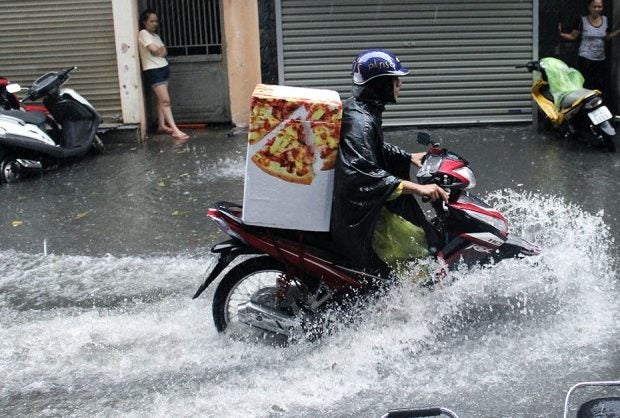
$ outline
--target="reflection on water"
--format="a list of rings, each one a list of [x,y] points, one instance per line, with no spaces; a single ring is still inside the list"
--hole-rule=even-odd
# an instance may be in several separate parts
[[[0,218],[4,239],[0,246],[0,412],[4,416],[233,416],[306,417],[379,416],[391,408],[442,404],[464,416],[560,416],[567,389],[580,380],[608,380],[619,376],[620,298],[612,218],[619,209],[607,205],[603,187],[588,179],[590,187],[574,191],[585,164],[607,161],[617,171],[610,158],[588,155],[565,166],[546,153],[569,154],[553,142],[540,144],[499,137],[490,129],[488,138],[474,144],[468,136],[450,137],[443,142],[470,160],[479,180],[479,194],[507,215],[513,232],[540,244],[544,250],[540,256],[502,262],[491,268],[455,271],[455,283],[429,292],[406,283],[363,312],[359,322],[315,343],[304,342],[284,348],[233,341],[217,334],[211,320],[211,290],[197,300],[190,299],[201,280],[210,245],[224,238],[204,220],[204,208],[217,199],[241,201],[242,188],[243,139],[235,138],[225,143],[195,143],[181,154],[164,144],[113,149],[103,158],[60,170],[30,182],[0,188],[5,207]],[[612,177],[595,163],[589,174]],[[42,238],[48,238],[50,256],[42,255]]]
[[[210,204],[223,198],[242,201],[245,152],[243,136],[227,137],[226,130],[211,132],[208,140],[198,138],[181,148],[174,148],[170,143],[154,141],[140,146],[124,144],[111,146],[103,156],[63,167],[32,180],[0,187],[0,196],[5,204],[0,217],[0,233],[11,234],[12,240],[0,242],[0,248],[11,248],[31,252],[41,252],[46,239],[48,252],[59,254],[65,253],[95,255],[110,253],[115,255],[160,253],[175,254],[189,250],[201,251],[215,239],[215,231],[206,220],[205,212]]]

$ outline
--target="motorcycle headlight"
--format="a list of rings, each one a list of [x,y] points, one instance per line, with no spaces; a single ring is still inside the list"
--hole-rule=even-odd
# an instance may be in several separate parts
[[[474,174],[472,170],[468,167],[460,167],[462,168],[455,169],[454,172],[466,179],[467,183],[466,189],[471,189],[475,187],[476,185],[476,179]]]

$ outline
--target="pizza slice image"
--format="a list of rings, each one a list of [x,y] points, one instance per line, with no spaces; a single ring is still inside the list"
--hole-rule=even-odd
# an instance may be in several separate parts
[[[276,177],[288,182],[307,185],[311,184],[314,178],[314,174],[312,167],[314,160],[314,153],[311,147],[306,143],[303,122],[294,120],[289,120],[285,124],[272,138],[268,140],[262,148],[251,157],[252,161],[264,172],[269,175]]]
[[[318,149],[319,157],[323,163],[321,170],[326,171],[335,168],[336,161],[338,150],[340,133],[339,124],[326,123],[322,122],[311,122],[311,127],[314,139],[314,146]]]
[[[249,143],[253,144],[259,141],[275,128],[283,121],[289,119],[294,112],[300,108],[301,104],[296,102],[283,99],[271,98],[263,98],[253,97],[252,99],[248,138]]]
[[[342,113],[342,108],[339,103],[321,102],[316,102],[311,104],[309,111],[309,120],[314,121],[321,121],[329,123],[339,123],[341,119]]]

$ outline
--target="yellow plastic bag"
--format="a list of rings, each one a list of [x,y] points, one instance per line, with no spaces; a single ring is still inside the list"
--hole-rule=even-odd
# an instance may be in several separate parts
[[[372,246],[377,256],[387,264],[391,266],[397,266],[403,262],[418,258],[429,257],[427,240],[423,229],[382,207],[373,235]]]

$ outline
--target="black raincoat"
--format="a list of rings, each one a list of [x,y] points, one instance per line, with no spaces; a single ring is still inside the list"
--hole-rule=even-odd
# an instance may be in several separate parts
[[[372,250],[372,236],[382,206],[426,230],[429,246],[433,241],[428,237],[432,230],[416,200],[410,195],[402,195],[396,199],[388,201],[389,196],[397,189],[402,179],[409,180],[411,154],[394,145],[384,142],[382,127],[382,115],[386,102],[394,102],[392,77],[380,77],[364,85],[353,87],[353,95],[344,105],[339,151],[336,165],[331,222],[331,237],[339,252],[347,258],[352,267],[363,268],[382,267],[382,263]]]

